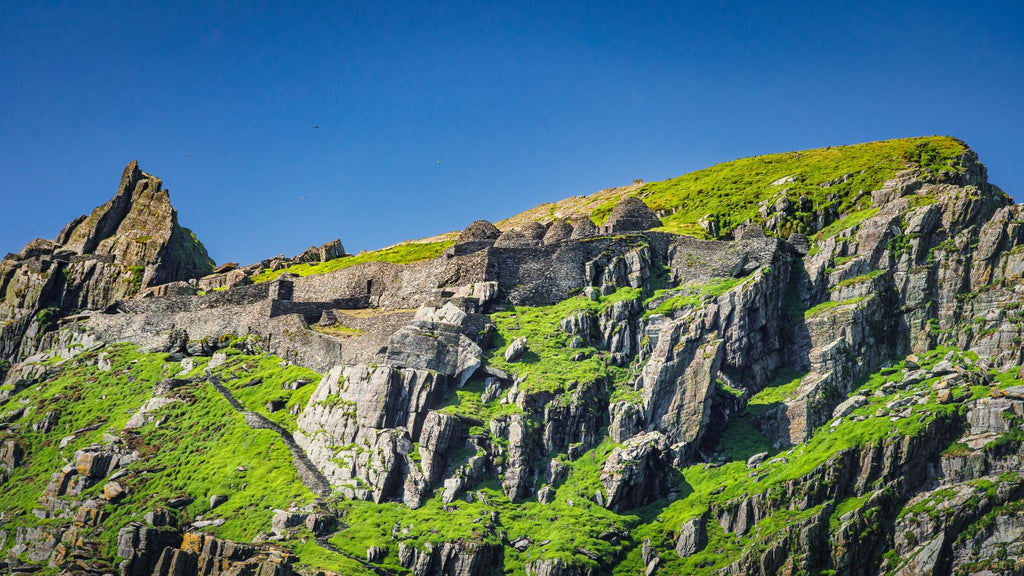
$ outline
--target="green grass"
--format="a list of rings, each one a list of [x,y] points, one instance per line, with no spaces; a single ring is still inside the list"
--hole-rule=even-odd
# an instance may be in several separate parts
[[[297,430],[296,416],[290,413],[290,409],[297,406],[301,409],[305,405],[321,378],[320,373],[295,365],[281,366],[283,360],[275,355],[252,356],[239,354],[230,356],[226,362],[216,368],[213,372],[222,377],[222,384],[231,391],[233,396],[248,410],[259,413],[290,431]],[[307,384],[294,391],[281,388],[285,384],[302,379],[307,380]],[[266,408],[267,402],[278,401],[284,403],[284,408],[272,413]]]
[[[805,510],[789,510],[784,499],[801,497],[787,492],[846,448],[900,441],[903,437],[923,434],[934,419],[956,416],[964,403],[938,404],[931,379],[876,397],[885,384],[902,380],[901,362],[868,378],[859,388],[870,400],[852,414],[865,420],[843,419],[839,425],[820,427],[804,445],[780,452],[753,424],[760,409],[791,398],[803,375],[785,370],[748,401],[746,414],[734,415],[722,431],[714,452],[725,460],[721,466],[695,464],[669,473],[679,496],[673,503],[663,499],[626,514],[615,514],[596,504],[603,464],[617,445],[608,439],[575,460],[557,456],[569,470],[552,503],[509,502],[494,476],[471,488],[472,503],[464,497],[446,506],[437,495],[413,511],[399,503],[333,502],[346,527],[330,538],[344,555],[319,547],[306,532],[280,544],[299,554],[301,564],[348,574],[364,574],[367,569],[348,557],[363,558],[369,545],[389,548],[383,569],[405,574],[397,559],[398,540],[418,548],[459,540],[469,545],[501,545],[527,535],[534,543],[523,553],[504,547],[504,573],[523,574],[527,562],[557,558],[580,572],[642,574],[641,544],[647,537],[662,554],[662,574],[711,574],[746,554],[762,554],[775,536],[833,504],[829,525],[836,530],[841,515],[863,507],[866,499],[856,495]],[[160,410],[165,422],[122,436],[145,455],[122,481],[131,489],[128,498],[112,511],[102,531],[83,532],[102,543],[104,552],[113,557],[117,528],[170,498],[188,494],[197,500],[183,512],[185,517],[225,518],[225,526],[209,530],[219,537],[248,541],[268,528],[272,510],[313,499],[296,477],[289,453],[273,432],[251,430],[219,394],[201,380],[178,389],[173,394],[185,401]],[[41,523],[30,514],[55,467],[84,445],[100,441],[104,432],[120,430],[132,412],[146,400],[156,381],[177,374],[181,366],[161,354],[142,354],[127,346],[105,347],[115,366],[109,373],[87,365],[99,352],[90,352],[73,361],[52,360],[46,365],[63,372],[0,403],[0,415],[27,404],[34,409],[16,421],[27,450],[26,462],[5,486],[1,506],[14,526]],[[528,377],[521,387],[564,392],[570,382],[596,385],[607,381],[624,397],[627,370],[606,366],[597,348],[570,349],[558,323],[569,313],[599,314],[617,301],[644,299],[642,290],[624,289],[595,301],[579,296],[548,307],[519,307],[493,314],[498,331],[495,347],[487,351],[487,363]],[[228,361],[214,370],[245,408],[260,412],[290,430],[296,425],[287,409],[269,415],[263,406],[270,400],[282,400],[288,407],[306,403],[320,375],[266,355],[248,355],[228,347]],[[724,532],[713,517],[707,524],[709,545],[691,558],[678,558],[671,545],[681,523],[699,516],[715,505],[766,492],[778,510],[742,537]],[[519,408],[482,400],[483,382],[473,380],[450,397],[441,410],[485,421]],[[913,405],[911,416],[894,421],[873,414],[896,397],[926,390],[928,402]],[[520,362],[504,363],[503,353],[508,341],[526,334],[531,354]],[[61,411],[58,429],[45,436],[25,430],[49,410]],[[978,357],[948,347],[921,354],[918,364],[929,367],[949,354],[974,360]],[[97,423],[102,425],[59,450],[56,440],[73,430]],[[743,279],[731,279],[696,289],[707,296],[735,288]],[[744,460],[758,451],[785,458],[748,469]],[[993,372],[998,388],[1024,384],[1013,371]],[[960,385],[955,394],[990,395],[992,387]],[[228,502],[211,512],[207,510],[210,494],[228,495]],[[284,390],[281,385],[300,377],[313,381],[296,391]],[[995,483],[977,482],[979,498],[994,490]],[[201,375],[209,360],[197,358],[193,375]],[[611,529],[623,535],[618,542],[605,537]],[[907,513],[928,512],[930,502]],[[582,351],[590,357],[573,362],[572,356]],[[95,497],[103,483],[85,493]],[[582,550],[600,557],[592,561]]]
[[[792,370],[782,369],[776,375],[773,381],[763,389],[752,396],[748,401],[746,410],[748,414],[757,415],[764,412],[773,405],[784,402],[792,398],[805,375]]]
[[[534,500],[513,503],[506,498],[495,478],[487,480],[473,490],[473,503],[463,498],[445,506],[437,496],[413,511],[398,503],[373,504],[369,502],[347,501],[339,504],[344,521],[349,527],[331,538],[331,543],[348,553],[363,557],[369,546],[385,546],[390,551],[382,567],[401,571],[397,556],[397,543],[392,538],[392,530],[397,526],[401,531],[399,539],[407,545],[422,549],[429,544],[457,541],[500,545],[504,540],[513,541],[525,536],[534,543],[524,554],[508,546],[504,550],[505,574],[523,574],[525,563],[536,560],[558,558],[581,569],[595,569],[601,566],[578,551],[582,548],[599,555],[604,562],[624,553],[627,547],[634,544],[628,538],[614,545],[600,537],[611,528],[617,528],[624,534],[642,521],[642,513],[622,515],[611,512],[593,502],[596,491],[601,490],[600,472],[604,462],[616,445],[607,441],[575,461],[563,461],[569,470],[567,480],[557,488],[553,503],[542,504]],[[498,525],[491,524],[492,513],[498,518]],[[478,498],[481,493],[487,502]]]
[[[721,224],[723,235],[729,233],[744,220],[761,221],[757,205],[763,201],[772,201],[783,193],[793,202],[803,195],[812,201],[812,211],[834,206],[841,214],[867,209],[870,198],[859,192],[875,190],[901,170],[914,166],[931,175],[963,170],[954,162],[966,149],[963,143],[950,137],[924,137],[892,140],[862,144],[751,157],[720,164],[669,180],[646,184],[633,192],[655,210],[663,210],[672,214],[662,218],[665,230],[682,234],[702,236],[704,231],[695,224],[705,215],[714,214]],[[798,213],[783,225],[783,233],[796,232],[813,233],[813,213]],[[619,199],[615,198],[598,207],[591,216],[599,223],[603,222]],[[793,182],[772,186],[775,181],[788,176],[796,177]],[[824,188],[821,184],[843,178],[847,179]]]
[[[209,530],[219,537],[246,542],[268,529],[274,509],[309,501],[314,497],[297,477],[290,453],[275,432],[264,430],[253,430],[207,382],[199,382],[176,390],[174,395],[184,397],[190,402],[170,404],[159,412],[168,419],[160,428],[151,424],[139,430],[137,441],[151,457],[129,466],[130,473],[123,481],[130,489],[129,498],[113,509],[109,523],[118,527],[136,514],[175,496],[187,495],[196,499],[183,512],[186,517],[224,518],[227,522],[223,526]],[[209,512],[209,497],[214,494],[228,496],[228,502]]]
[[[39,506],[39,499],[57,465],[72,457],[76,450],[100,441],[106,430],[122,428],[134,410],[149,398],[154,382],[172,375],[174,366],[165,363],[163,355],[141,355],[126,345],[106,348],[113,361],[113,369],[108,373],[76,361],[65,362],[61,374],[40,386],[27,389],[0,404],[0,415],[26,405],[33,408],[17,422],[23,425],[17,436],[11,429],[0,432],[0,439],[16,438],[25,451],[26,464],[15,469],[4,487],[4,496],[0,502],[0,509],[11,515],[27,514]],[[59,413],[59,420],[55,429],[46,434],[34,432],[30,426],[52,411]],[[72,431],[99,424],[99,429],[78,435],[63,449],[59,447],[58,441]],[[95,358],[96,352],[82,358]]]
[[[486,403],[482,399],[482,395],[485,389],[484,382],[480,380],[470,380],[467,384],[450,395],[442,405],[438,407],[438,411],[486,423],[496,416],[522,412],[515,404],[502,404],[499,398]]]
[[[358,264],[369,262],[386,262],[398,264],[403,264],[432,259],[438,257],[448,248],[454,244],[453,239],[433,242],[410,242],[372,251],[362,252],[356,255],[344,257],[317,264],[307,263],[294,265],[287,268],[275,271],[266,271],[252,277],[254,283],[270,281],[285,273],[303,276],[326,273],[349,267]]]
[[[634,540],[651,539],[655,546],[671,550],[672,540],[681,524],[706,512],[713,503],[723,503],[752,494],[769,493],[780,509],[742,538],[724,532],[713,518],[707,523],[709,542],[705,550],[683,560],[670,553],[662,554],[665,573],[692,574],[711,574],[735,560],[746,550],[759,550],[767,537],[785,530],[785,526],[817,512],[820,508],[797,512],[787,511],[784,497],[799,498],[799,493],[787,496],[786,483],[806,477],[845,449],[898,440],[902,437],[927,433],[927,427],[934,418],[947,417],[965,408],[958,404],[941,405],[933,401],[922,405],[914,405],[911,417],[892,422],[888,417],[871,417],[878,408],[893,399],[892,395],[878,397],[871,394],[886,383],[901,380],[902,362],[893,368],[876,373],[859,388],[870,396],[868,404],[854,412],[867,417],[864,421],[845,419],[835,427],[825,426],[817,430],[807,442],[777,455],[786,459],[759,464],[756,476],[751,477],[744,461],[751,454],[762,451],[773,452],[766,439],[742,417],[733,420],[723,433],[716,452],[726,456],[727,463],[719,466],[699,464],[682,469],[683,485],[688,488],[685,497],[667,505],[658,514],[659,522],[641,524],[633,530]],[[615,574],[629,574],[644,570],[637,550],[633,550],[615,570]],[[962,355],[953,348],[939,348],[920,356],[920,364],[928,368],[950,353]],[[831,521],[838,522],[839,516],[864,504],[859,498],[850,498],[837,503]],[[901,393],[908,394],[920,390],[928,390],[935,379],[928,379]],[[787,384],[769,388],[774,394]]]
[[[879,208],[867,208],[847,214],[838,220],[821,229],[810,238],[810,249],[807,256],[813,256],[817,254],[820,246],[819,242],[823,240],[831,238],[843,231],[858,225],[865,220],[877,214]],[[836,264],[839,265],[838,258]]]
[[[878,213],[879,208],[867,208],[846,215],[840,219],[823,228],[810,239],[815,242],[832,237],[842,231],[858,225],[862,222]]]
[[[641,292],[635,289],[623,288],[594,302],[581,294],[551,306],[535,307],[514,307],[510,310],[494,313],[491,317],[498,331],[492,348],[485,353],[484,363],[527,378],[520,388],[552,391],[563,390],[570,383],[588,383],[603,379],[617,380],[624,373],[624,369],[606,365],[599,350],[592,346],[572,350],[568,345],[572,337],[560,328],[561,320],[577,312],[596,316],[615,302],[626,299],[639,299]],[[505,362],[504,351],[511,342],[523,335],[527,340],[527,353],[515,362]],[[585,355],[584,359],[572,360],[579,354]]]
[[[840,528],[842,516],[849,513],[862,508],[867,499],[866,497],[851,496],[837,504],[830,518],[830,528],[834,531]]]
[[[868,282],[885,275],[888,271],[884,269],[878,269],[859,276],[843,280],[838,283],[837,287],[844,287],[864,282]]]
[[[315,331],[341,338],[349,338],[364,333],[364,330],[353,328],[339,324],[328,326],[321,326],[317,324],[310,325],[310,328]]]
[[[804,313],[805,320],[822,314],[828,311],[839,307],[857,304],[865,300],[867,297],[858,297],[839,301],[826,301],[806,310]]]
[[[645,317],[657,314],[666,314],[682,309],[699,305],[707,301],[718,297],[746,281],[751,276],[739,278],[730,277],[713,279],[706,284],[686,286],[657,290],[645,302],[646,311]]]
[[[62,373],[40,385],[29,388],[0,405],[0,415],[17,406],[29,405],[36,408],[19,420],[18,440],[26,450],[25,463],[15,469],[5,486],[1,509],[19,525],[45,524],[31,515],[54,471],[78,449],[93,443],[102,443],[104,434],[114,434],[143,456],[127,467],[128,474],[117,480],[130,491],[118,505],[105,508],[110,515],[100,528],[82,528],[79,534],[97,540],[103,557],[114,558],[119,527],[171,498],[186,495],[196,500],[182,512],[185,521],[200,516],[226,519],[223,526],[209,529],[215,536],[246,542],[268,529],[273,510],[314,498],[297,478],[289,451],[273,431],[253,430],[207,382],[201,381],[175,389],[171,395],[182,400],[158,410],[160,426],[151,423],[135,431],[122,431],[129,417],[150,397],[155,382],[179,374],[180,364],[166,361],[165,354],[143,354],[124,344],[85,354],[57,366]],[[272,379],[287,380],[299,374],[316,375],[309,371],[288,367],[271,376],[269,367],[281,361],[267,356],[263,361],[266,389],[280,385]],[[60,413],[56,429],[46,434],[33,432],[29,426],[52,410]],[[80,434],[62,450],[58,442],[62,435],[97,424],[98,429]],[[108,372],[100,371],[92,364],[99,352],[107,353],[114,367]],[[212,512],[208,510],[210,495],[226,495],[230,499]],[[104,481],[84,491],[81,500],[100,496]],[[238,395],[255,402],[256,389],[252,387]],[[308,396],[315,383],[297,391]],[[245,360],[257,367],[258,359],[251,357]],[[4,438],[12,436],[10,429],[0,434]],[[195,370],[201,373],[205,358]]]

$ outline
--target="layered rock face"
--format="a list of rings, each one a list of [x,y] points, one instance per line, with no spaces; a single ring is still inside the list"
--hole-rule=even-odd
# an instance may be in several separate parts
[[[320,275],[292,277],[200,295],[157,286],[144,298],[103,302],[104,311],[36,329],[16,344],[26,360],[13,366],[0,395],[0,479],[21,482],[46,454],[65,458],[3,521],[15,544],[7,566],[21,569],[25,558],[66,569],[115,555],[104,545],[115,532],[121,574],[280,574],[357,573],[577,575],[607,573],[684,574],[1020,574],[1024,498],[1024,351],[1024,210],[991,184],[973,152],[966,149],[939,171],[911,163],[874,187],[824,207],[784,189],[809,175],[772,178],[755,220],[724,230],[728,215],[700,212],[699,228],[724,239],[705,241],[651,229],[671,225],[672,212],[647,208],[643,184],[626,188],[602,224],[565,214],[503,228],[474,221],[439,258],[404,264],[368,262]],[[23,275],[64,249],[145,263],[150,278],[171,282],[162,253],[122,242],[160,199],[159,182],[129,167],[122,185],[133,201],[115,199],[50,242],[33,243],[19,256]],[[252,456],[273,461],[272,482],[251,474],[209,443],[189,454],[192,469],[231,460],[230,470],[191,475],[163,462],[156,446],[193,417],[219,431],[227,418],[266,441]],[[125,418],[77,418],[69,395],[47,392],[78,373],[85,382],[114,378],[132,394],[108,394]],[[859,174],[811,182],[828,199],[828,192]],[[129,361],[120,342],[132,342],[147,352]],[[267,507],[252,497],[253,486],[266,491]]]
[[[32,340],[63,315],[82,310],[97,310],[136,294],[143,288],[198,278],[211,272],[214,266],[203,246],[190,231],[179,225],[167,191],[163,189],[161,180],[141,171],[135,160],[124,169],[117,193],[110,201],[68,224],[53,241],[36,239],[16,254],[8,254],[0,264],[0,320],[0,356],[9,360],[20,359],[28,350],[19,341],[25,336]]]

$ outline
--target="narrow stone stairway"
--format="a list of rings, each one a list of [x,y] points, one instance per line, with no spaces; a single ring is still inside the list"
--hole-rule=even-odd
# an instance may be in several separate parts
[[[246,409],[221,382],[219,375],[207,374],[207,380],[243,418],[251,428],[271,430],[279,435],[284,443],[292,453],[294,465],[300,479],[307,488],[318,496],[323,497],[329,496],[331,492],[330,484],[320,471],[311,463],[304,451],[295,441],[290,432],[258,413]]]

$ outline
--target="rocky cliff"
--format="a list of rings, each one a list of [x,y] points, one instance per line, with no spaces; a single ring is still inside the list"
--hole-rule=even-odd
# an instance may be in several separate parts
[[[494,225],[478,220],[461,232],[349,257],[335,242],[300,257],[213,270],[200,244],[179,226],[158,180],[129,165],[116,198],[65,228],[55,241],[37,241],[3,261],[3,353],[10,363],[0,393],[0,538],[6,571],[96,574],[531,574],[1022,574],[1024,421],[1024,209],[987,180],[985,168],[965,144],[950,138],[921,138],[744,159],[664,182],[627,186],[540,207]]]
[[[181,227],[161,180],[141,171],[135,160],[124,169],[116,195],[105,204],[67,224],[54,240],[35,239],[16,254],[8,254],[0,264],[0,355],[5,361],[20,360],[40,345],[40,338],[60,317],[84,310],[97,310],[137,294],[145,288],[180,281],[194,280],[211,272],[214,266],[204,247],[189,230]]]

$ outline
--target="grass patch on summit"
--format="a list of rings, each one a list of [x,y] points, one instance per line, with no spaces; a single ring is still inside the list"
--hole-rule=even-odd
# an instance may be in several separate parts
[[[796,232],[813,233],[813,211],[833,206],[842,215],[867,209],[871,198],[864,193],[877,189],[901,170],[916,167],[928,176],[963,171],[956,161],[967,149],[963,143],[951,137],[923,137],[892,140],[751,157],[720,164],[668,180],[646,184],[630,193],[643,199],[653,210],[668,213],[662,219],[666,231],[701,237],[706,233],[696,223],[710,213],[720,221],[722,235],[728,234],[739,224],[747,220],[761,222],[758,203],[784,197],[794,202],[803,196],[811,200],[811,212],[799,212],[783,226],[783,233]],[[613,198],[595,209],[592,216],[600,225],[620,198]]]

